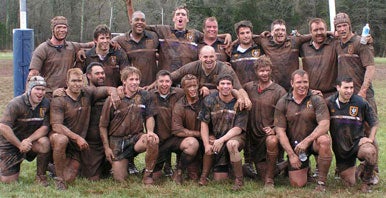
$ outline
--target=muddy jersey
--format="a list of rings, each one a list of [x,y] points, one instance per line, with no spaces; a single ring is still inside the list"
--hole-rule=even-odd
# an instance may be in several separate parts
[[[321,96],[315,95],[311,95],[311,91],[309,90],[307,95],[300,104],[296,103],[293,98],[292,91],[283,96],[277,103],[275,112],[274,117],[274,123],[275,127],[280,127],[286,129],[286,134],[292,147],[295,147],[294,142],[296,141],[300,142],[313,132],[313,130],[317,127],[319,122],[323,120],[330,120],[328,108],[324,100]]]
[[[292,73],[299,68],[299,49],[302,44],[303,43],[310,40],[311,36],[288,36],[284,43],[279,44],[274,42],[272,37],[263,38],[259,37],[254,38],[254,41],[263,48],[264,53],[269,57],[272,63],[272,80],[280,85],[288,91],[289,91],[291,87],[290,83],[291,77],[290,79]]]
[[[357,95],[353,95],[348,103],[342,103],[338,101],[338,93],[327,99],[327,102],[331,117],[330,122],[330,132],[332,139],[332,145],[335,155],[339,159],[345,159],[355,155],[358,150],[358,146],[359,142],[362,137],[366,137],[364,130],[365,121],[372,127],[378,124],[377,116],[374,111],[370,106],[368,102],[361,97]]]
[[[325,98],[331,95],[336,91],[335,86],[338,70],[337,57],[335,49],[337,40],[329,36],[321,45],[319,49],[316,49],[312,43],[312,41],[304,43],[300,49],[300,56],[302,57],[303,69],[308,73],[309,77],[309,85],[310,89],[320,90]]]
[[[193,104],[189,104],[186,98],[187,97],[181,97],[177,102],[174,107],[172,115],[172,130],[173,134],[175,134],[191,130],[196,131],[200,131],[201,122],[198,119],[199,112],[201,111],[202,105],[203,100],[201,98],[196,102]]]
[[[273,83],[263,90],[259,90],[259,86],[257,81],[253,81],[248,83],[244,85],[244,88],[252,102],[252,108],[249,112],[249,119],[247,127],[247,134],[249,134],[259,138],[262,138],[266,136],[266,134],[263,129],[265,127],[269,127],[273,128],[274,124],[274,113],[276,108],[276,104],[282,96],[286,94],[285,89],[279,85],[275,83]]]
[[[126,54],[122,49],[116,50],[110,48],[108,53],[107,53],[105,57],[101,57],[96,53],[96,49],[94,46],[93,48],[86,52],[86,58],[84,63],[83,72],[84,73],[86,73],[87,66],[91,63],[93,62],[97,62],[102,63],[105,74],[105,83],[104,85],[108,86],[117,87],[121,85],[122,85],[120,78],[120,71],[122,70],[129,65],[128,60]]]
[[[121,101],[116,110],[112,105],[110,97],[105,101],[102,112],[99,125],[101,127],[107,128],[109,136],[118,137],[125,137],[129,138],[144,132],[144,124],[147,118],[154,116],[154,107],[151,98],[150,93],[144,90],[140,90],[135,94],[131,97],[124,97]]]
[[[189,30],[179,31],[170,26],[164,25],[153,25],[146,27],[150,30],[156,32],[159,38],[159,68],[170,71],[174,71],[178,69],[182,66],[193,61],[198,60],[198,40],[202,37],[202,33],[198,31],[193,29]]]
[[[235,71],[241,84],[243,85],[248,82],[255,81],[257,80],[257,76],[254,69],[254,65],[259,56],[263,54],[261,47],[255,44],[254,44],[244,52],[241,52],[237,50],[237,49],[239,45],[234,46],[232,49],[230,62],[234,71]]]
[[[44,77],[47,84],[46,92],[52,92],[56,89],[66,87],[66,75],[68,70],[73,67],[76,59],[76,54],[81,47],[87,47],[87,45],[69,41],[65,41],[64,45],[58,46],[53,45],[50,40],[48,40],[37,47],[33,53],[29,69],[34,69],[40,72],[40,75]]]
[[[336,46],[338,58],[338,77],[343,76],[348,76],[353,78],[354,86],[354,94],[358,93],[364,81],[365,71],[366,73],[366,67],[370,65],[374,65],[374,47],[370,44],[364,45],[360,43],[361,36],[354,35],[350,40],[345,43],[337,42],[337,48]],[[370,97],[374,97],[374,90],[371,84],[365,96]]]
[[[11,100],[6,107],[1,118],[0,123],[4,124],[11,128],[16,137],[21,141],[26,138],[27,138],[42,126],[49,126],[49,116],[50,104],[49,100],[45,97],[33,110],[30,103],[29,98],[25,92],[24,94],[16,97]],[[0,133],[0,145],[8,141]]]
[[[184,95],[184,91],[180,88],[176,88],[172,87],[169,95],[164,98],[163,98],[157,90],[152,91],[152,99],[155,109],[156,115],[154,116],[156,123],[155,127],[155,131],[159,138],[160,142],[162,142],[169,138],[172,134],[172,112],[175,105],[178,100]]]
[[[211,45],[215,50],[215,51],[217,58],[218,61],[227,62],[229,62],[230,58],[228,54],[226,52],[226,46],[224,43],[224,39],[219,38],[218,37],[212,45]],[[199,40],[198,47],[198,52],[200,52],[201,48],[207,45],[209,45],[204,42],[204,38],[202,38]]]
[[[205,98],[203,104],[202,108],[199,114],[198,119],[203,122],[208,123],[210,129],[208,134],[212,134],[218,139],[225,135],[228,131],[234,127],[238,127],[245,131],[246,129],[248,118],[248,113],[246,110],[240,111],[235,111],[234,106],[237,100],[234,97],[231,101],[227,103],[223,101],[219,98],[219,92],[214,92]]]
[[[204,86],[208,88],[209,89],[217,89],[217,84],[216,84],[218,76],[221,75],[227,74],[232,76],[233,80],[233,87],[236,89],[240,89],[242,88],[239,80],[234,70],[223,62],[217,61],[214,69],[208,74],[206,74],[202,67],[202,61],[198,60],[187,64],[182,67],[176,71],[172,72],[172,74],[171,74],[173,82],[180,82],[181,78],[187,74],[191,74],[196,76],[198,79],[200,88]]]
[[[138,68],[141,72],[141,79],[140,86],[145,86],[150,84],[156,80],[156,74],[158,71],[156,56],[157,50],[158,52],[159,43],[157,34],[153,32],[145,30],[143,36],[139,42],[137,42],[130,37],[131,31],[121,36],[114,37],[113,40],[117,42],[126,53],[131,66]]]
[[[86,137],[89,125],[90,117],[91,105],[95,100],[109,96],[106,89],[91,87],[84,87],[76,100],[67,95],[59,97],[54,97],[51,102],[50,117],[50,121],[51,125],[56,124],[62,124],[74,133],[75,133],[84,138]]]

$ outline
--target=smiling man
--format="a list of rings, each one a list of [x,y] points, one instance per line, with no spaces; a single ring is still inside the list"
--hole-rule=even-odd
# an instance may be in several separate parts
[[[118,36],[113,38],[113,40],[118,42],[118,43],[126,53],[131,66],[133,66],[137,68],[141,71],[142,75],[140,86],[145,86],[151,84],[155,80],[157,71],[158,71],[156,56],[157,50],[158,52],[159,43],[157,34],[151,31],[145,30],[146,26],[146,18],[144,13],[140,11],[135,11],[130,19],[131,26],[131,30],[124,35]]]
[[[378,124],[378,120],[374,111],[366,100],[359,96],[354,94],[354,86],[353,79],[349,77],[341,77],[337,82],[336,86],[338,93],[332,96],[327,99],[328,105],[330,111],[331,117],[330,133],[332,138],[332,147],[335,154],[337,169],[342,180],[346,186],[352,186],[356,184],[356,170],[355,166],[357,158],[364,163],[364,169],[360,176],[362,182],[361,191],[366,193],[371,191],[371,180],[377,160],[377,149],[375,144],[375,140]],[[370,128],[370,134],[366,136],[365,129],[366,122]]]
[[[95,29],[93,34],[94,36],[95,47],[91,48],[90,50],[86,52],[86,59],[82,64],[83,72],[85,73],[87,69],[87,66],[94,62],[97,62],[102,64],[105,75],[105,79],[104,84],[107,86],[117,87],[121,85],[120,76],[120,71],[129,65],[128,59],[125,52],[121,49],[116,50],[110,47],[111,36],[111,32],[107,25],[103,24],[102,25],[98,25]]]
[[[303,70],[297,70],[291,74],[291,81],[292,91],[283,96],[276,105],[274,116],[274,121],[275,131],[280,142],[287,154],[290,162],[289,169],[289,177],[291,185],[295,187],[302,187],[306,185],[307,181],[307,174],[309,166],[308,159],[302,162],[298,156],[301,153],[305,153],[308,155],[315,153],[319,154],[318,161],[319,174],[317,180],[317,184],[316,191],[325,191],[328,171],[332,160],[331,143],[331,139],[327,134],[330,123],[330,119],[327,106],[323,98],[318,95],[312,95],[309,89],[309,75]]]
[[[318,18],[314,18],[309,21],[309,30],[312,37],[311,41],[303,44],[300,49],[300,56],[302,57],[303,69],[309,74],[310,84],[310,89],[320,90],[325,98],[329,97],[336,92],[335,86],[335,82],[337,77],[338,69],[336,49],[336,44],[337,40],[332,37],[327,35],[327,27],[326,22],[322,19]]]
[[[228,178],[229,165],[231,164],[235,178],[232,190],[238,190],[242,188],[243,184],[242,159],[240,151],[243,149],[245,142],[245,134],[248,118],[248,113],[245,109],[242,111],[235,109],[236,99],[232,96],[233,82],[233,77],[227,74],[218,76],[217,85],[218,92],[213,93],[204,99],[203,107],[199,114],[198,118],[201,122],[201,136],[205,150],[203,161],[204,164],[199,183],[201,185],[207,185],[207,179],[212,163],[214,168],[214,180],[223,180]],[[212,142],[209,136],[214,136],[215,138]]]
[[[45,96],[46,83],[43,77],[39,76],[32,76],[27,83],[27,92],[22,95],[17,97],[10,101],[4,111],[0,121],[0,182],[8,183],[13,182],[18,180],[20,171],[20,166],[24,159],[31,161],[37,156],[36,165],[36,182],[44,186],[48,186],[46,174],[50,151],[50,143],[47,135],[50,127],[49,124],[49,114],[50,102]]]

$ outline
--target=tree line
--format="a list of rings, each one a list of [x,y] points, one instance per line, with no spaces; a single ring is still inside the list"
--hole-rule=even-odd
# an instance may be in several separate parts
[[[218,20],[220,33],[228,32],[232,34],[235,40],[233,25],[241,20],[250,20],[254,26],[254,33],[258,34],[265,30],[270,30],[270,24],[275,19],[284,19],[287,24],[287,33],[296,28],[302,34],[308,33],[308,19],[315,17],[324,18],[329,26],[329,17],[328,0],[277,0],[273,1],[269,0],[133,0],[134,9],[143,11],[146,15],[147,24],[172,24],[172,12],[176,6],[185,4],[189,10],[189,28],[202,29],[203,19],[209,16],[215,16]],[[53,16],[60,15],[67,17],[70,27],[68,40],[82,42],[92,41],[94,28],[99,24],[107,24],[113,32],[125,32],[130,31],[125,0],[108,0],[104,1],[96,0],[29,0],[27,4],[27,14],[28,28],[34,29],[34,41],[36,46],[51,37],[50,20]],[[351,19],[353,31],[360,34],[364,25],[369,22],[371,29],[371,33],[374,38],[374,45],[376,56],[386,56],[386,50],[386,15],[386,5],[383,0],[336,0],[336,12],[347,12]],[[19,27],[19,0],[0,0],[0,46],[0,50],[12,50],[12,30]]]

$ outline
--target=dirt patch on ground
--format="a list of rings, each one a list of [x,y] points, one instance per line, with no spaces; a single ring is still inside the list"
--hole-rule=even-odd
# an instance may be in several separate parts
[[[8,77],[13,76],[13,69],[12,64],[13,66],[13,60],[1,60],[0,73],[0,77]]]

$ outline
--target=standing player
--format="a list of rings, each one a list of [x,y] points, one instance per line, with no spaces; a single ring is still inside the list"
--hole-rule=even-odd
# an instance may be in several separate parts
[[[88,48],[93,46],[93,43],[84,44],[68,41],[66,41],[67,36],[68,32],[68,22],[66,18],[62,16],[55,16],[51,21],[51,25],[52,37],[48,40],[37,47],[34,52],[32,56],[29,71],[29,76],[40,75],[45,78],[46,83],[47,81],[46,94],[47,98],[51,99],[53,91],[58,88],[62,88],[66,86],[66,75],[68,70],[73,67],[76,59],[76,53],[83,47]]]
[[[240,21],[234,25],[235,29],[238,39],[239,43],[233,46],[231,53],[231,64],[233,69],[236,73],[242,85],[248,82],[257,80],[254,70],[253,66],[257,59],[263,52],[260,46],[254,43],[252,39],[253,31],[253,27],[251,21]]]
[[[83,72],[86,72],[87,66],[94,62],[98,62],[103,65],[103,69],[105,73],[105,80],[104,85],[108,86],[117,87],[121,85],[120,77],[120,73],[124,68],[128,66],[128,60],[125,52],[121,49],[114,49],[110,47],[111,37],[111,32],[107,25],[102,24],[97,26],[94,31],[94,38],[95,46],[86,52],[86,58],[82,64]]]
[[[277,101],[287,92],[282,87],[271,80],[272,64],[269,58],[265,56],[261,56],[255,61],[254,68],[258,80],[250,82],[244,85],[244,88],[251,99],[252,103],[252,108],[249,114],[249,120],[246,133],[246,145],[244,151],[245,164],[253,162],[257,168],[260,175],[264,180],[265,184],[265,187],[274,187],[274,172],[276,165],[277,156],[279,151],[278,145],[279,143],[273,127],[274,120],[273,118]],[[248,153],[246,153],[246,148],[250,149]]]
[[[146,86],[154,82],[156,78],[156,74],[158,70],[156,59],[156,54],[158,50],[159,44],[158,38],[157,34],[151,31],[145,30],[146,26],[146,18],[144,13],[140,11],[135,11],[130,19],[131,27],[131,31],[127,32],[125,35],[114,37],[113,40],[118,42],[118,43],[126,53],[131,66],[135,66],[141,71],[142,77],[141,81],[140,86]]]
[[[24,159],[31,161],[37,156],[36,182],[44,186],[48,186],[46,171],[48,163],[50,151],[50,143],[47,136],[49,129],[49,111],[50,105],[49,101],[45,96],[46,83],[43,77],[37,76],[32,76],[29,80],[27,86],[27,92],[22,95],[15,98],[9,102],[0,121],[0,182],[8,183],[16,181],[19,179],[20,165]]]
[[[325,191],[325,187],[328,172],[332,159],[331,144],[331,140],[327,133],[330,124],[328,108],[323,98],[318,95],[312,95],[309,89],[309,78],[307,73],[303,70],[297,70],[291,74],[291,81],[292,91],[283,96],[277,103],[274,118],[274,124],[276,132],[280,142],[287,154],[290,162],[289,173],[290,184],[295,187],[303,187],[307,182],[308,162],[308,158],[301,162],[298,155],[316,153],[319,155],[318,160],[319,175],[318,175],[316,191]]]
[[[361,177],[363,183],[361,189],[363,192],[367,192],[371,191],[371,180],[377,159],[377,149],[374,143],[378,124],[377,116],[366,100],[357,95],[353,95],[354,89],[353,79],[349,77],[343,77],[338,80],[337,88],[338,92],[327,99],[329,109],[331,116],[330,132],[332,139],[332,145],[335,155],[337,167],[340,177],[347,186],[353,186],[356,182],[356,171],[355,166],[357,157],[360,161],[364,161],[364,168]],[[365,132],[365,122],[370,126],[370,133],[368,136]]]
[[[229,165],[231,164],[234,172],[235,178],[233,190],[239,190],[243,185],[242,159],[240,152],[244,146],[245,140],[245,135],[243,131],[245,131],[248,119],[248,112],[245,110],[239,111],[235,108],[236,100],[231,93],[233,86],[233,78],[229,75],[223,75],[218,78],[217,89],[219,91],[208,96],[204,99],[204,104],[198,118],[201,122],[201,135],[205,150],[203,162],[204,166],[202,172],[199,183],[201,185],[206,185],[212,162],[214,160],[214,180],[222,180],[228,178]],[[211,142],[209,136],[212,135],[216,138]]]
[[[336,48],[336,40],[332,37],[327,35],[327,27],[326,22],[322,19],[318,18],[314,18],[309,21],[309,30],[312,37],[311,41],[303,43],[300,49],[300,56],[302,57],[303,69],[309,74],[310,84],[310,88],[314,90],[319,90],[322,92],[324,99],[330,96],[336,92],[335,86],[338,70]]]
[[[108,98],[105,102],[103,108],[99,126],[106,157],[112,166],[114,179],[123,183],[128,175],[127,168],[129,159],[141,153],[146,151],[145,162],[145,169],[142,182],[146,185],[153,184],[152,174],[158,154],[158,137],[154,132],[155,121],[154,120],[154,107],[150,98],[150,94],[146,91],[139,89],[141,74],[137,68],[133,67],[128,67],[122,71],[121,78],[125,95],[120,104],[115,109],[111,103],[112,98]]]

